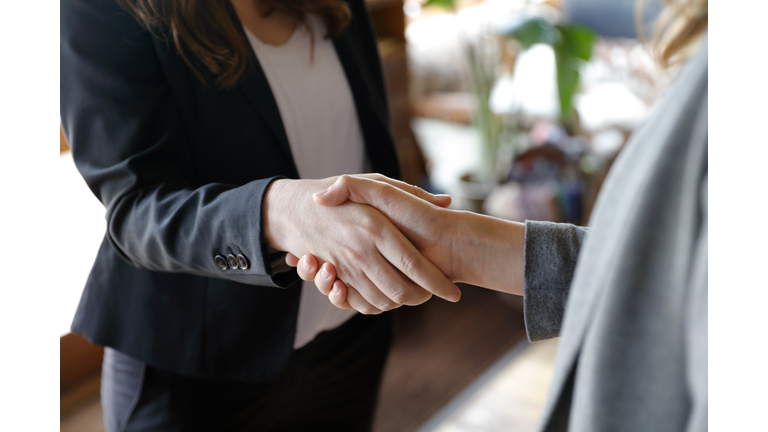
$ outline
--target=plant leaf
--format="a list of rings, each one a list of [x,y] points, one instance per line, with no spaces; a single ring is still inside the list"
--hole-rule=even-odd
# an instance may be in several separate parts
[[[422,5],[422,7],[433,6],[434,6],[445,9],[455,10],[455,1],[457,0],[428,0],[427,2]]]
[[[586,27],[578,25],[570,25],[566,26],[556,26],[561,34],[561,41],[564,51],[571,55],[586,61],[590,60],[592,53],[592,49],[596,36],[592,30]]]
[[[562,45],[554,46],[556,62],[556,71],[561,113],[561,120],[566,124],[570,118],[572,110],[571,105],[571,101],[579,83],[578,58],[571,55],[571,53],[564,49]]]
[[[512,21],[499,30],[506,36],[514,38],[526,49],[537,43],[543,43],[551,45],[560,42],[560,35],[557,28],[544,18],[538,17],[527,17],[516,21]]]

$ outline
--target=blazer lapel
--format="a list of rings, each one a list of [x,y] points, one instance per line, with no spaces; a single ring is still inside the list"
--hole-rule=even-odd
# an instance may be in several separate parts
[[[240,82],[239,86],[246,95],[256,109],[274,134],[283,152],[293,166],[294,174],[293,178],[298,178],[298,173],[295,165],[285,129],[273,94],[265,74],[255,54],[251,57],[254,61],[254,70],[244,79]]]
[[[360,52],[361,48],[355,45],[351,28],[354,24],[354,20],[343,33],[333,40],[334,45],[348,81],[352,92],[360,125],[363,135],[366,151],[373,170],[395,178],[399,177],[399,165],[395,151],[393,138],[387,120],[388,114],[385,102],[376,107],[372,102],[378,98],[373,94],[374,90],[369,80],[364,74],[364,69],[360,59],[365,55]]]

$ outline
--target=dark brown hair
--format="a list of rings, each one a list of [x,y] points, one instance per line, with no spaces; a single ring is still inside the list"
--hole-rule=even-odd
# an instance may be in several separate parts
[[[233,7],[229,0],[118,0],[122,7],[130,13],[145,27],[156,35],[166,32],[170,35],[179,53],[195,75],[204,83],[212,80],[217,87],[226,88],[234,86],[248,71],[251,66],[253,53]],[[276,10],[296,17],[302,25],[306,25],[306,14],[317,14],[323,21],[327,29],[326,38],[338,37],[352,17],[348,6],[340,0],[260,0],[265,8],[267,16]]]

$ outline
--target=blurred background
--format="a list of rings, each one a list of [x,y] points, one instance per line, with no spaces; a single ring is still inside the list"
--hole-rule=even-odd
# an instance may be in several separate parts
[[[637,16],[634,0],[367,0],[379,42],[378,46],[388,86],[392,122],[405,181],[454,197],[452,207],[522,222],[529,219],[586,224],[605,175],[631,133],[650,112],[674,74],[658,70],[638,37],[636,22],[643,22],[652,31],[651,23],[662,7],[658,0],[646,0]],[[397,336],[385,373],[375,431],[534,431],[544,405],[558,340],[532,344],[526,342],[521,298],[464,285],[462,301],[454,305],[439,299],[397,311]],[[102,350],[68,331],[81,292],[105,230],[104,210],[74,168],[65,139],[61,134],[57,194],[63,237],[70,250],[60,264],[59,316],[55,318],[61,338],[61,431],[103,431],[98,395]]]

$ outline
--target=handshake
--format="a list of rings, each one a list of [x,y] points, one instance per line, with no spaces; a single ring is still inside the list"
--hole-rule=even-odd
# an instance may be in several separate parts
[[[296,269],[302,279],[315,282],[319,290],[337,307],[356,310],[364,314],[376,314],[405,305],[419,305],[435,295],[452,302],[457,302],[462,294],[454,282],[462,282],[519,295],[523,293],[523,255],[525,225],[468,212],[449,210],[450,197],[446,195],[433,195],[415,186],[377,174],[347,175],[320,180],[276,180],[268,190],[264,212],[264,232],[270,247],[288,252],[285,262]]]

